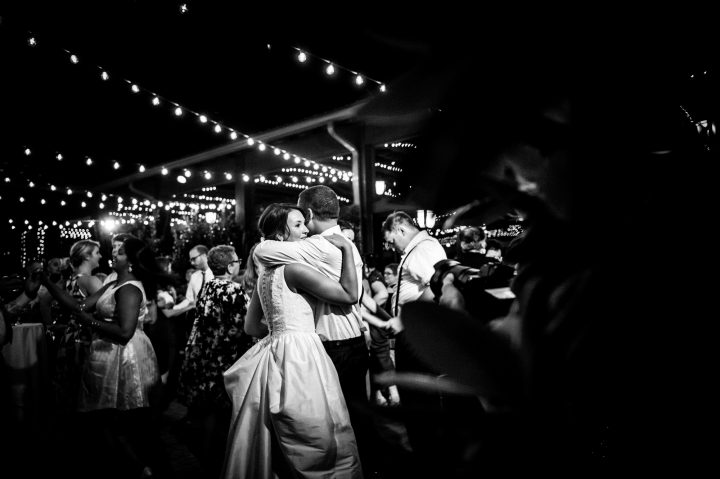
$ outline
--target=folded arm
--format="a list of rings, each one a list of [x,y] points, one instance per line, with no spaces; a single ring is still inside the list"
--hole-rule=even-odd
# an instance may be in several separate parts
[[[285,267],[285,280],[291,288],[303,290],[316,297],[327,302],[342,305],[356,304],[359,299],[359,287],[352,249],[349,242],[332,238],[340,235],[333,235],[327,239],[342,250],[342,265],[340,282],[331,279],[306,265],[295,263]]]
[[[319,241],[326,241],[321,238],[312,238],[302,241],[285,241],[265,240],[255,249],[254,258],[257,262],[265,267],[269,267],[280,266],[298,262],[309,264],[315,264],[327,261],[327,253],[321,249]]]

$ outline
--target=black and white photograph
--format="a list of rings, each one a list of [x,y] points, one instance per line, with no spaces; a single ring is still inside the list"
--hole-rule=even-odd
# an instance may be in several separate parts
[[[536,477],[699,477],[716,468],[713,380],[717,358],[713,270],[720,112],[717,30],[706,26],[699,6],[693,18],[639,16],[604,5],[581,11],[517,6],[504,14],[471,4],[302,4],[184,1],[27,2],[0,4],[0,478],[213,479],[335,478],[358,479]]]

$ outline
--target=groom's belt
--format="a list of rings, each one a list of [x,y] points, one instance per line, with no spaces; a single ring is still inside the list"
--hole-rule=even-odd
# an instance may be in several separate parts
[[[336,347],[360,344],[360,343],[365,344],[365,338],[362,334],[358,336],[353,338],[342,340],[324,340],[322,341],[325,346]]]

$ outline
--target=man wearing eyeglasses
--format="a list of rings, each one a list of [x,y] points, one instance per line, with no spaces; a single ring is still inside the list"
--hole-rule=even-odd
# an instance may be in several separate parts
[[[204,245],[195,245],[189,252],[189,258],[191,266],[197,270],[190,277],[184,299],[173,307],[173,312],[179,314],[193,309],[200,295],[205,284],[215,277],[208,266],[207,254],[209,249]]]

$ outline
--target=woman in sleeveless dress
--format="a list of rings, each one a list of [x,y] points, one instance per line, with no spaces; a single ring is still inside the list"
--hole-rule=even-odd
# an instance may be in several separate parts
[[[152,429],[153,421],[150,399],[159,382],[158,364],[150,340],[142,329],[147,313],[146,291],[154,297],[157,279],[161,276],[153,253],[144,242],[131,235],[125,235],[123,242],[113,241],[113,268],[117,275],[116,280],[108,283],[96,292],[79,302],[64,290],[51,283],[43,273],[39,271],[39,279],[62,306],[71,310],[79,323],[92,329],[92,342],[81,373],[78,411],[88,413],[85,423],[97,429],[98,437],[93,438],[99,454],[127,468],[126,474],[138,474],[149,465],[157,475],[167,472],[168,465],[156,431]]]
[[[339,235],[324,237],[343,251],[342,275],[339,283],[331,280],[309,266],[293,264],[266,269],[260,276],[249,306],[245,324],[246,331],[253,336],[261,336],[267,329],[261,320],[264,315],[270,333],[246,353],[224,374],[226,389],[233,402],[233,416],[226,451],[224,478],[271,478],[276,476],[331,478],[362,478],[362,473],[355,438],[336,370],[315,330],[313,307],[315,298],[340,304],[357,303],[357,282],[350,243]],[[303,211],[294,205],[272,204],[264,211],[259,221],[259,228],[265,240],[301,241],[308,232]]]
[[[92,334],[90,328],[82,325],[76,320],[68,309],[61,308],[58,315],[53,318],[53,323],[49,328],[53,333],[56,349],[52,380],[56,398],[56,406],[59,411],[66,413],[76,410],[83,364],[90,347]],[[78,302],[82,301],[96,292],[102,287],[102,280],[92,275],[92,271],[97,268],[102,257],[100,253],[100,244],[92,240],[79,240],[71,246],[69,259],[74,273],[67,281],[65,285],[67,291]]]

